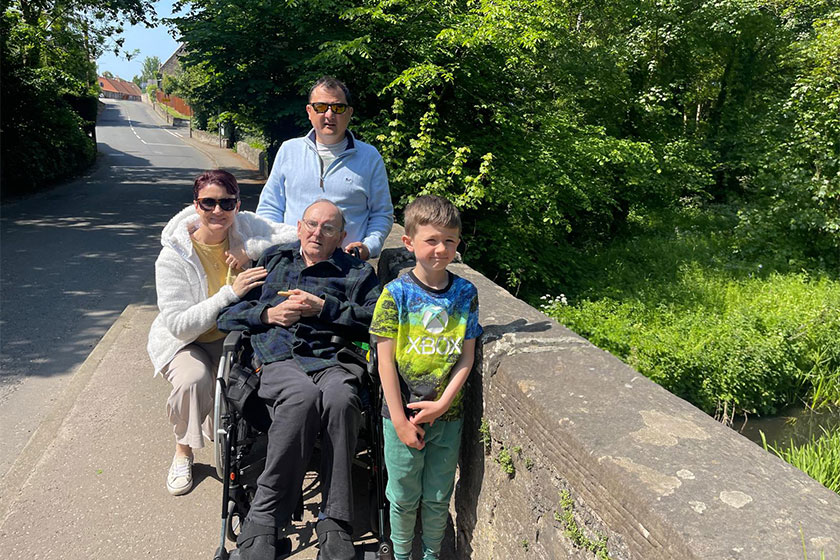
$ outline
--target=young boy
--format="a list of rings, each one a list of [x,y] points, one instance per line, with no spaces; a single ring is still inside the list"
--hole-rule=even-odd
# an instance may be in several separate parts
[[[421,196],[406,207],[404,245],[415,255],[416,265],[413,270],[388,284],[377,302],[370,331],[377,336],[379,372],[384,393],[383,418],[386,468],[389,476],[386,495],[390,502],[391,539],[396,560],[408,560],[411,552],[417,509],[421,508],[423,560],[439,559],[454,481],[462,427],[461,390],[473,365],[476,338],[483,332],[478,323],[478,300],[475,285],[446,270],[455,256],[460,237],[461,223],[458,211],[448,200],[435,196]]]

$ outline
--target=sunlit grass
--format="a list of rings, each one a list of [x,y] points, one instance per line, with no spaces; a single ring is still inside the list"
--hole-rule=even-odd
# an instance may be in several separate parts
[[[772,452],[787,462],[801,470],[828,488],[840,494],[840,430],[828,431],[823,428],[820,436],[814,435],[810,441],[800,446],[795,446],[792,441],[790,447],[785,449],[768,444],[763,432],[761,434],[764,449]]]
[[[835,270],[822,262],[807,259],[779,240],[766,240],[766,246],[757,246],[753,237],[747,236],[748,242],[739,236],[737,212],[727,205],[704,210],[688,209],[678,214],[639,218],[637,227],[628,235],[585,256],[579,266],[589,269],[584,276],[571,280],[566,295],[545,300],[544,310],[600,347],[612,352],[661,385],[711,414],[745,412],[771,414],[788,405],[806,399],[813,407],[823,403],[840,403],[840,284]]]
[[[171,107],[163,103],[158,103],[162,108],[173,117],[182,119],[190,121],[191,117],[183,114]]]

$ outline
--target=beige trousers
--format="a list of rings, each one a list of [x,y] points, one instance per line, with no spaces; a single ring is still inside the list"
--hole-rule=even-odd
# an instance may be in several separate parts
[[[196,449],[204,446],[202,428],[209,436],[213,436],[213,412],[216,373],[223,349],[224,338],[208,343],[194,342],[181,349],[169,363],[160,371],[172,385],[172,390],[166,404],[167,414],[174,431],[176,442]]]

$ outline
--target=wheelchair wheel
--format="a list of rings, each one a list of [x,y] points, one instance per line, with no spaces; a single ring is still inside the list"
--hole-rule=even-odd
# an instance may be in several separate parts
[[[230,357],[226,354],[220,361],[218,374],[216,382],[213,424],[214,432],[214,456],[216,472],[219,477],[223,480],[229,475],[225,471],[225,454],[228,447],[227,421],[229,420],[229,412],[227,402],[222,390],[222,385],[227,379],[227,369],[230,365]]]
[[[380,542],[376,555],[377,560],[393,560],[394,558],[392,550],[390,544],[387,542]]]

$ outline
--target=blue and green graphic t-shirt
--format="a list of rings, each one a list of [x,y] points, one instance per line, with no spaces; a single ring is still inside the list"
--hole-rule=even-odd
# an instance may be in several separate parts
[[[400,387],[405,403],[426,400],[437,400],[443,393],[448,383],[451,369],[462,354],[463,341],[476,338],[483,333],[478,321],[478,293],[472,283],[450,272],[450,283],[445,289],[436,290],[425,285],[417,279],[412,271],[389,283],[379,297],[373,316],[370,332],[380,337],[395,339],[395,360],[400,379]],[[448,412],[440,418],[446,420],[460,417],[462,410],[462,392],[458,392]],[[382,416],[390,419],[387,404],[383,404]]]

